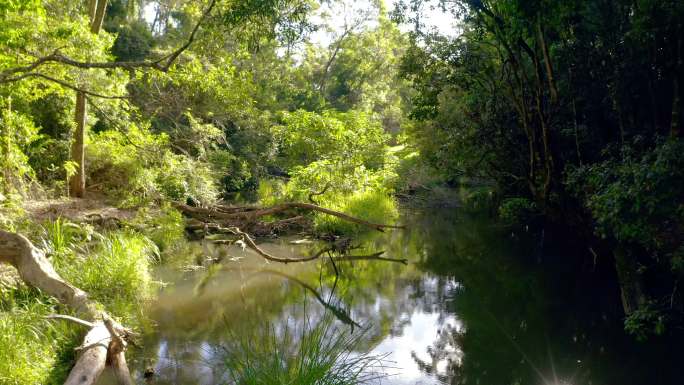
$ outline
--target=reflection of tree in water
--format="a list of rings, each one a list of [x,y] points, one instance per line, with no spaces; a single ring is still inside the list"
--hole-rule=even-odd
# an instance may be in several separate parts
[[[461,366],[464,357],[464,353],[461,348],[461,340],[464,334],[464,330],[460,327],[448,323],[437,330],[437,338],[432,345],[427,347],[427,353],[430,357],[430,362],[421,359],[415,351],[410,352],[412,357],[420,369],[426,373],[435,376],[442,382],[450,383],[456,377]]]

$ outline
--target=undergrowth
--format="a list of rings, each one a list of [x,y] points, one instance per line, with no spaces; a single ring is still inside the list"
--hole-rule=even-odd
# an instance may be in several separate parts
[[[141,311],[152,295],[154,287],[149,268],[158,258],[159,252],[157,246],[150,239],[139,233],[129,230],[122,230],[100,233],[87,225],[78,225],[59,219],[45,224],[34,243],[45,250],[56,270],[65,280],[87,292],[92,300],[96,301],[123,324],[135,328],[146,327],[146,321]],[[64,314],[70,311],[52,298],[35,289],[27,288],[24,284],[14,285],[0,283],[0,377],[0,384],[54,384],[63,382],[73,361],[73,347],[79,345],[83,327],[74,324],[45,319],[45,315],[57,313]]]

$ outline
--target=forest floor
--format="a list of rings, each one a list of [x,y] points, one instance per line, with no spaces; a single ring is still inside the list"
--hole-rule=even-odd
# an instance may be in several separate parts
[[[53,221],[60,218],[79,223],[86,222],[95,223],[106,226],[108,221],[131,220],[136,214],[136,209],[122,209],[109,204],[104,196],[99,194],[89,193],[85,198],[65,198],[34,200],[27,200],[21,204],[29,220],[36,223],[41,223],[47,221]],[[19,281],[19,277],[15,268],[7,264],[0,264],[0,285],[16,286]]]
[[[54,220],[61,217],[76,222],[85,222],[105,218],[113,218],[119,220],[125,220],[133,218],[136,213],[136,209],[121,209],[107,203],[107,199],[104,196],[95,194],[88,194],[85,198],[65,198],[38,200],[31,200],[23,203],[23,207],[28,217],[32,220],[38,222],[49,220]]]

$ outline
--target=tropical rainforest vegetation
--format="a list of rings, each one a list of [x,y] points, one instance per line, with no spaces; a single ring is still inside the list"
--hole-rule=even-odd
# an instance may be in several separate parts
[[[153,329],[143,309],[163,284],[153,279],[153,268],[187,247],[187,240],[229,235],[267,259],[279,259],[258,247],[254,239],[304,231],[333,244],[326,251],[345,252],[366,230],[391,228],[403,208],[428,205],[454,188],[463,192],[454,204],[476,211],[491,208],[501,227],[548,242],[579,245],[570,256],[578,265],[606,266],[620,294],[613,299],[624,311],[624,330],[638,340],[662,339],[681,329],[684,321],[684,302],[679,285],[684,276],[684,157],[682,44],[684,3],[674,0],[435,0],[366,1],[322,0],[86,0],[0,0],[0,231],[0,327],[0,384],[64,383],[77,357],[74,348],[83,342],[82,326],[49,318],[55,314],[104,319],[114,343],[131,330]],[[321,347],[320,367],[302,368],[303,359],[278,359],[262,349],[254,355],[236,354],[226,364],[235,383],[260,383],[259,374],[291,381],[293,376],[331,377],[328,383],[359,383],[368,364],[360,357],[339,364],[335,361],[355,338],[331,338],[318,326],[308,328],[331,343]],[[65,301],[22,272],[22,247],[55,270],[60,282],[76,290]],[[436,29],[425,12],[444,14],[452,25]],[[247,372],[254,362],[274,362],[268,371]],[[88,294],[87,306],[78,301],[80,289]],[[304,338],[301,349],[317,344]],[[281,366],[299,366],[297,374]],[[244,343],[237,352],[254,350]]]

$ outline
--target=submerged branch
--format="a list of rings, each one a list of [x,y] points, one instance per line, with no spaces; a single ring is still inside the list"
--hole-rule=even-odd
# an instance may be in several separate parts
[[[347,261],[370,260],[376,260],[392,262],[400,263],[408,266],[408,259],[403,258],[399,259],[393,258],[383,257],[380,255],[384,254],[384,251],[380,251],[369,255],[345,255],[333,258],[334,261]]]

